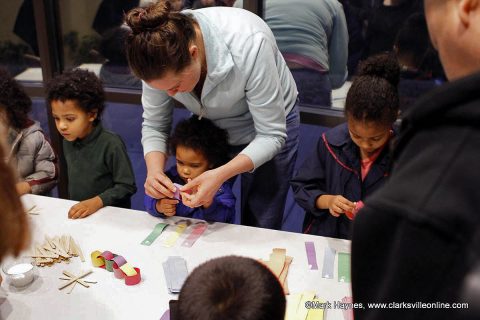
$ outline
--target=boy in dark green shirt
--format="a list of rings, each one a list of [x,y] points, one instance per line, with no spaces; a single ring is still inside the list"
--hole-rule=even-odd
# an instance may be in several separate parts
[[[136,191],[135,180],[131,164],[124,143],[118,135],[103,129],[100,119],[104,106],[104,93],[101,81],[91,72],[79,69],[75,69],[58,76],[51,80],[48,86],[47,100],[52,109],[52,114],[59,132],[64,137],[63,148],[68,170],[68,186],[70,199],[80,201],[69,210],[68,216],[73,219],[86,217],[95,212],[104,206],[130,207],[130,198]]]

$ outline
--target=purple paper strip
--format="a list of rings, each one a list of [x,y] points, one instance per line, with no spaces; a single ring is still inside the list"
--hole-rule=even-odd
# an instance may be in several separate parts
[[[318,270],[315,247],[314,242],[305,242],[305,246],[307,255],[308,263],[311,270]]]
[[[160,319],[161,320],[170,320],[170,312],[168,308],[164,313]]]

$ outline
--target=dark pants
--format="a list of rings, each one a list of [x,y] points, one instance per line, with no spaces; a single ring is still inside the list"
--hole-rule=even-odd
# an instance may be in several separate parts
[[[322,73],[311,69],[303,68],[301,69],[292,69],[291,72],[297,86],[299,102],[303,105],[325,107],[331,107],[331,93],[332,91],[331,84],[328,72]]]
[[[289,182],[292,176],[296,159],[299,142],[299,130],[300,120],[297,106],[287,115],[287,137],[285,145],[277,155],[272,159],[259,167],[252,173],[241,173],[241,222],[243,225],[274,229],[281,229],[285,204],[289,186]],[[232,147],[233,154],[238,154],[246,145]]]

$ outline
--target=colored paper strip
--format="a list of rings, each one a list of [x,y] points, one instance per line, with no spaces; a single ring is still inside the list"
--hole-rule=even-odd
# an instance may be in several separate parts
[[[186,261],[182,257],[176,256],[170,256],[163,264],[164,273],[166,280],[168,289],[170,293],[179,293],[184,282],[188,275],[188,271],[186,265]]]
[[[308,301],[312,301],[313,300],[315,296],[315,292],[311,291],[306,291],[302,294],[301,298],[296,315],[297,318],[300,319],[304,320],[306,319],[308,314],[308,310],[305,306]]]
[[[339,252],[338,255],[338,281],[341,282],[351,282],[350,263],[350,255],[349,253]]]
[[[164,313],[160,319],[161,320],[170,320],[170,311],[168,308]]]
[[[95,267],[102,267],[105,265],[105,261],[103,257],[101,256],[101,252],[97,250],[91,253],[91,257],[92,265]]]
[[[138,284],[141,280],[141,276],[140,269],[135,267],[134,270],[136,274],[132,276],[126,276],[125,279],[125,284],[129,286]]]
[[[335,260],[336,250],[330,247],[326,247],[324,252],[324,256],[322,272],[322,277],[325,278],[332,279],[334,276],[334,264]]]
[[[308,314],[306,318],[306,320],[324,320],[325,310],[324,308],[312,308],[308,310]],[[322,300],[316,299],[312,299],[313,303],[315,306],[319,306],[326,303]]]
[[[192,247],[193,245],[207,229],[209,224],[205,223],[201,223],[194,226],[192,231],[182,244],[182,246],[187,247]]]
[[[136,275],[136,271],[135,271],[134,267],[132,267],[128,262],[119,267],[126,275],[127,276],[132,276]]]
[[[354,320],[353,308],[348,308],[346,309],[342,309],[344,320]],[[346,304],[349,303],[349,304],[354,302],[353,301],[352,297],[344,297],[343,299],[342,297],[342,302]]]
[[[305,245],[307,256],[309,267],[312,270],[318,270],[318,266],[316,256],[316,252],[314,242],[305,242]]]
[[[150,246],[155,240],[164,230],[168,225],[169,224],[163,223],[157,223],[154,228],[152,232],[140,243],[143,245]]]
[[[164,246],[167,247],[171,247],[175,244],[177,240],[180,236],[185,230],[187,228],[187,224],[186,223],[182,223],[177,225],[174,231],[163,243]]]
[[[291,294],[287,296],[286,295],[287,308],[286,306],[285,320],[297,320],[297,312],[300,306],[300,302],[302,298],[302,294],[301,293],[297,293],[295,294]]]

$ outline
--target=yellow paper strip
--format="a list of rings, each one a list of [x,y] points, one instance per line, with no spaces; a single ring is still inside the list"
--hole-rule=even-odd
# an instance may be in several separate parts
[[[104,265],[105,265],[105,259],[101,256],[101,252],[97,250],[91,253],[91,257],[92,265],[95,267],[100,267]]]
[[[287,306],[286,309],[285,320],[297,320],[297,317],[296,317],[300,302],[302,298],[302,294],[298,293],[294,294],[292,294],[286,297]]]
[[[178,225],[177,225],[173,233],[163,242],[163,246],[167,247],[171,247],[175,244],[177,240],[180,236],[185,230],[187,226],[186,224],[180,224]]]
[[[137,274],[137,273],[133,267],[132,267],[128,262],[121,266],[120,265],[120,269],[128,276],[133,276]]]
[[[308,314],[306,320],[323,320],[324,318],[324,309],[320,308],[313,308],[308,310]],[[325,303],[323,300],[315,299],[313,299],[314,305],[319,305]]]

